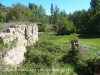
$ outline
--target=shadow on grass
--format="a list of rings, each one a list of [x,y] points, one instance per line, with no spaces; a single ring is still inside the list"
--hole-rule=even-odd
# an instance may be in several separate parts
[[[95,38],[100,38],[100,34],[82,34],[78,35],[79,38],[83,38],[85,39],[92,38],[90,39]]]

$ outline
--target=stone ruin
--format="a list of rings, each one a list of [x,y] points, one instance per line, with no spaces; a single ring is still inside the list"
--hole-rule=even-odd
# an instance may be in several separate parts
[[[77,39],[73,39],[71,42],[72,48],[72,50],[78,50],[78,45],[79,47],[78,40]]]
[[[34,44],[38,39],[38,29],[37,25],[33,24],[29,25],[17,25],[11,26],[8,28],[4,30],[0,33],[0,38],[3,40],[4,44],[10,44],[13,40],[17,38],[18,40],[18,45],[23,45],[28,46],[26,45]]]
[[[0,39],[3,40],[4,45],[5,44],[9,44],[7,45],[11,44],[14,39],[18,39],[16,46],[14,48],[7,50],[7,52],[3,59],[4,59],[4,61],[6,64],[15,65],[15,66],[21,64],[19,63],[24,62],[22,61],[26,59],[25,58],[24,54],[27,52],[26,47],[27,46],[33,44],[35,44],[36,41],[38,41],[38,26],[35,24],[32,24],[28,25],[13,25],[9,27],[6,29],[5,29],[1,32],[0,33]]]

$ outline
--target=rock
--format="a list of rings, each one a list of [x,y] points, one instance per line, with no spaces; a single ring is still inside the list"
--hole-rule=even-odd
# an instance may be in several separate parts
[[[26,53],[26,46],[29,45],[34,44],[37,40],[38,42],[38,26],[36,24],[33,24],[29,25],[17,25],[13,27],[7,28],[6,32],[2,32],[0,35],[0,38],[3,40],[4,44],[9,44],[7,45],[11,44],[12,41],[16,39],[18,39],[16,46],[11,49],[8,51],[7,52],[7,53],[4,58],[5,63],[7,64],[14,65],[14,66],[19,65],[22,61],[23,63],[23,61],[25,58],[24,54]]]
[[[78,45],[79,47],[78,40],[77,39],[73,39],[71,42],[72,46],[72,50],[78,50]]]
[[[9,28],[7,30],[9,30],[9,32],[3,33],[0,34],[0,36],[3,40],[4,43],[9,44],[9,42],[13,41],[14,39],[18,38],[18,40],[19,42],[22,42],[23,40],[28,40],[27,42],[23,42],[23,43],[30,43],[30,44],[33,44],[33,42],[37,41],[38,40],[38,28],[37,25],[34,24],[32,25],[32,24],[31,25],[19,25],[19,26],[18,25],[13,28]],[[26,35],[27,34],[27,35]],[[27,38],[27,39],[26,39]],[[8,39],[9,39],[9,40]],[[29,39],[29,40],[28,39]],[[31,42],[30,42],[31,41]]]
[[[25,46],[18,46],[14,48],[7,52],[7,53],[4,58],[5,63],[8,64],[12,65],[13,66],[19,65],[25,58],[24,55],[26,53],[26,49]]]

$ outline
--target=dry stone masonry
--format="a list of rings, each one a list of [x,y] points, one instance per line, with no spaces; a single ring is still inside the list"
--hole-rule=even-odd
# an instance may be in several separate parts
[[[22,25],[10,26],[10,28],[8,28],[2,32],[0,34],[0,38],[3,40],[4,44],[8,44],[12,42],[13,40],[17,38],[18,40],[18,45],[22,45],[26,46],[32,44],[34,44],[38,39],[38,29],[37,25],[33,24],[35,25]]]
[[[24,54],[28,51],[26,51],[26,46],[33,44],[37,41],[38,41],[38,26],[36,24],[33,24],[29,25],[13,25],[8,28],[4,30],[2,30],[4,31],[0,33],[0,39],[2,39],[4,43],[5,44],[9,44],[7,45],[11,44],[14,39],[18,39],[17,43],[15,47],[7,51],[7,52],[4,58],[4,62],[7,64],[14,65],[18,65],[24,60],[25,60]]]
[[[78,50],[78,45],[79,47],[78,40],[77,39],[73,39],[71,42],[72,48],[72,50]]]

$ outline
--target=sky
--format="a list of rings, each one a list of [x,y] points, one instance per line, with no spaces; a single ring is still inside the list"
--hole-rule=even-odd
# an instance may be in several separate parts
[[[3,5],[8,6],[12,6],[13,2],[14,4],[19,3],[20,3],[24,5],[28,6],[29,2],[34,3],[37,5],[38,5],[42,4],[45,10],[47,15],[50,15],[50,10],[51,4],[52,2],[54,6],[57,5],[59,9],[60,7],[60,10],[64,10],[63,9],[65,10],[67,14],[72,13],[77,10],[82,10],[83,9],[88,10],[88,9],[90,6],[90,1],[92,0],[0,0],[0,3]]]

